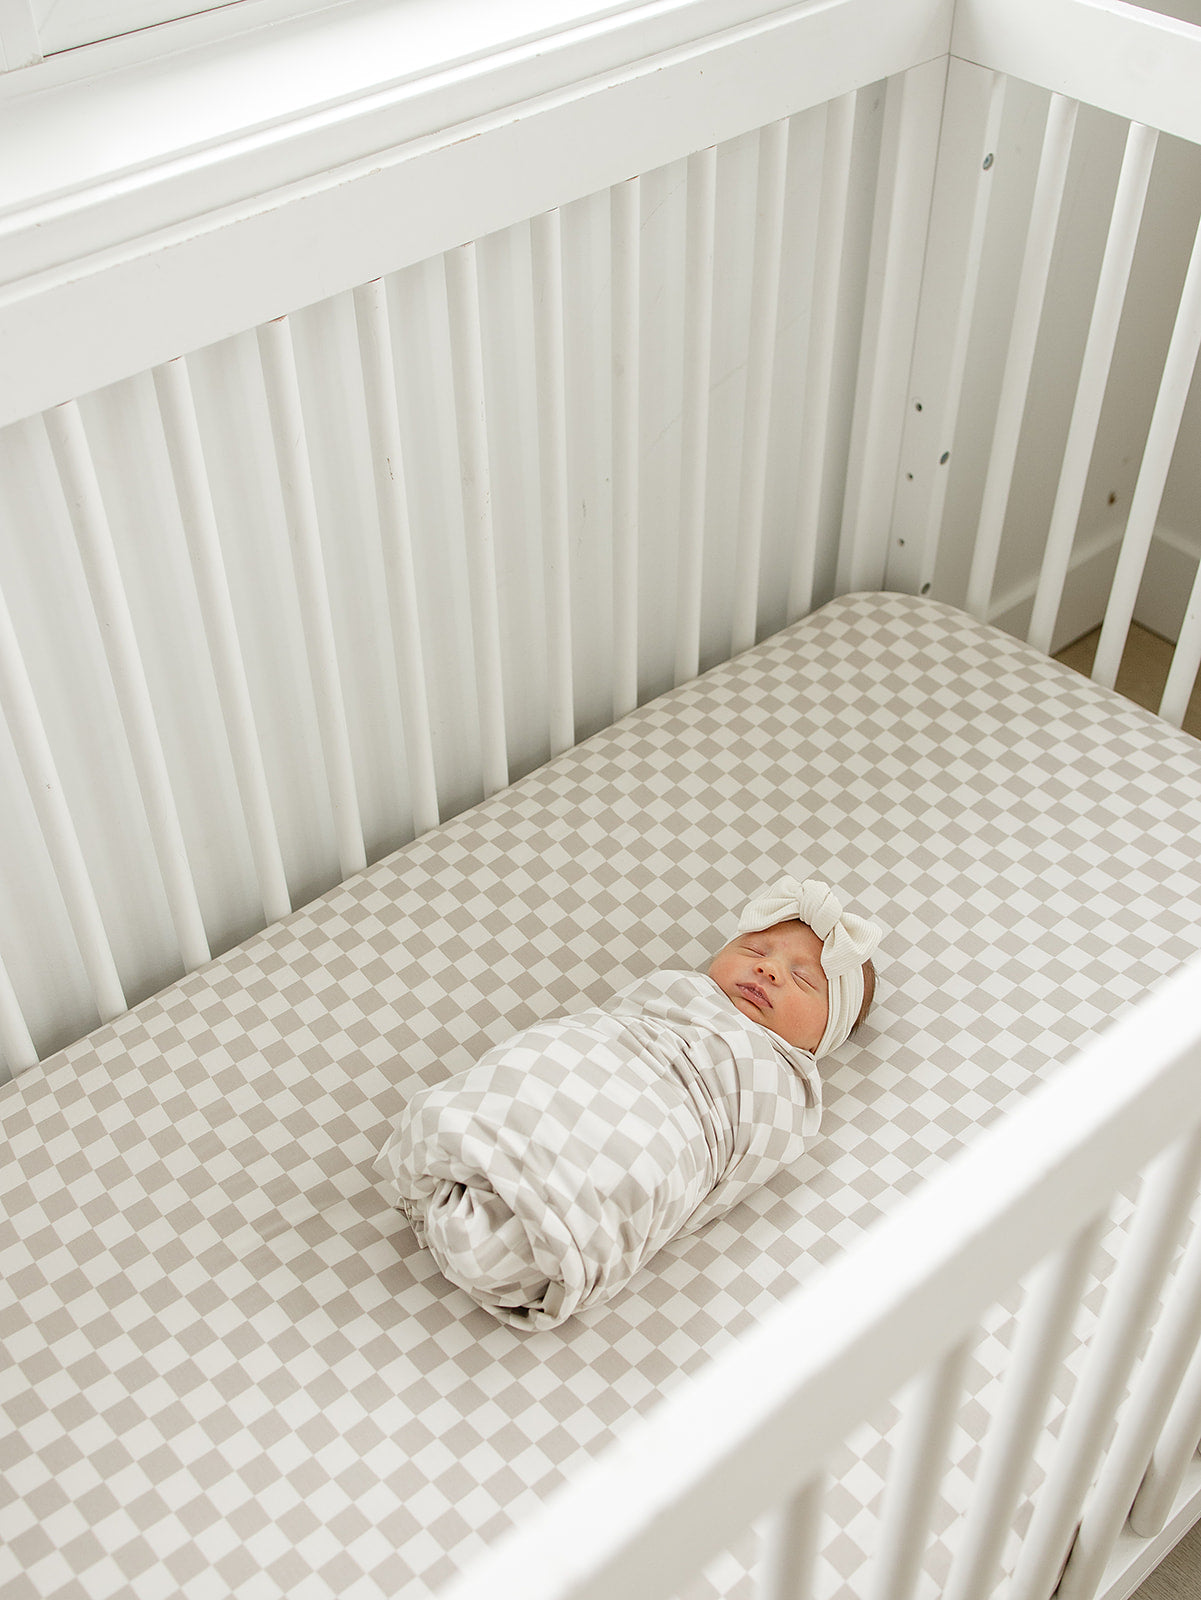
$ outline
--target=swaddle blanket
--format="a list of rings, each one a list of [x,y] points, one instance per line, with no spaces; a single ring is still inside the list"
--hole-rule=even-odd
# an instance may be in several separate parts
[[[667,1240],[710,1222],[799,1156],[821,1122],[821,1088],[814,1057],[742,1015],[707,975],[666,971],[641,978],[595,1009],[538,1023],[488,1051],[469,1069],[414,1096],[378,1159],[397,1203],[444,1273],[501,1321],[525,1329],[554,1327],[576,1311],[611,1297]]]

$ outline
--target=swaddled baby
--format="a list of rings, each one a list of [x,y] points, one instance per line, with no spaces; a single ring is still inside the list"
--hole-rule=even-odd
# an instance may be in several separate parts
[[[535,1024],[488,1051],[472,1067],[413,1097],[378,1159],[399,1205],[445,1275],[501,1321],[525,1329],[547,1328],[611,1296],[670,1238],[700,1228],[797,1159],[821,1122],[821,1087],[816,1062],[845,1041],[864,1018],[874,992],[877,927],[843,909],[828,886],[785,877],[743,909],[737,937],[717,954],[707,972],[659,971],[633,982],[600,1007]]]

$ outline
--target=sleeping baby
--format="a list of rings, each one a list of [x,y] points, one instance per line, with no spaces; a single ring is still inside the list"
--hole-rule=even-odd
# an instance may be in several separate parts
[[[816,1062],[843,1043],[865,1017],[874,991],[877,927],[844,910],[827,885],[785,877],[744,908],[736,938],[717,953],[706,973],[661,970],[633,982],[601,1006],[527,1027],[449,1080],[414,1094],[379,1157],[391,1194],[444,1275],[500,1320],[521,1329],[546,1329],[614,1295],[670,1238],[699,1229],[798,1158],[821,1121],[821,1087]]]

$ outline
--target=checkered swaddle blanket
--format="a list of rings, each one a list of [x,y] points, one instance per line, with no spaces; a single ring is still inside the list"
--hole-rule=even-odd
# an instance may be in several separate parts
[[[413,1097],[379,1158],[398,1204],[445,1274],[503,1322],[529,1329],[554,1327],[576,1311],[611,1297],[668,1240],[714,1219],[800,1156],[821,1121],[820,1081],[812,1055],[741,1015],[709,978],[698,973],[657,972],[628,986],[607,1003],[576,1015],[540,1022],[485,1053],[473,1067]]]

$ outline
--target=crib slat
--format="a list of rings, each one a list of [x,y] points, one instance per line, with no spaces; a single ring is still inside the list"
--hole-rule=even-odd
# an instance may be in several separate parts
[[[765,1533],[761,1592],[763,1600],[810,1600],[818,1543],[818,1536],[825,1491],[825,1474],[818,1473],[771,1516]]]
[[[279,920],[292,909],[225,569],[192,392],[184,359],[179,357],[154,371],[156,393],[219,699],[222,710],[263,908],[268,921]]]
[[[1195,1226],[1165,1307],[1160,1314],[1094,1490],[1089,1498],[1060,1586],[1060,1600],[1091,1600],[1127,1517],[1189,1363],[1201,1337],[1201,1227]]]
[[[463,505],[467,544],[469,592],[482,746],[483,787],[485,798],[508,785],[508,756],[504,709],[502,663],[491,493],[477,263],[474,243],[467,243],[447,253],[444,258],[456,413],[458,425]]]
[[[567,425],[562,254],[560,213],[557,209],[530,220],[535,314],[534,320],[543,551],[545,556],[550,753],[558,754],[575,743],[567,472]]]
[[[1009,1600],[1045,1600],[1055,1586],[1111,1423],[1148,1322],[1156,1309],[1156,1302],[1201,1175],[1201,1132],[1195,1131],[1163,1152],[1148,1170],[1136,1215],[1117,1271],[1109,1289],[1088,1362],[1069,1405],[1051,1469],[1039,1495],[1009,1592]]]
[[[885,586],[925,594],[934,584],[950,475],[948,466],[955,453],[957,428],[995,179],[997,152],[1008,79],[953,60],[949,74],[922,295],[902,449],[902,458]]]
[[[882,587],[904,419],[903,397],[907,391],[947,71],[946,59],[928,62],[888,81],[882,146],[893,158],[892,182],[881,185],[873,218],[870,275],[875,287],[863,330],[836,582],[838,592]]]
[[[1201,664],[1201,566],[1199,566],[1190,595],[1158,711],[1158,715],[1179,729],[1182,725]]]
[[[303,628],[342,873],[345,877],[367,865],[332,618],[289,318],[282,317],[259,327],[258,340]]]
[[[107,1021],[125,1011],[127,1004],[83,855],[4,596],[0,594],[0,700],[68,916],[102,1021]],[[12,1034],[22,1047],[29,1035]]]
[[[1049,653],[1066,577],[1088,473],[1158,139],[1158,131],[1139,124],[1130,126],[1100,273],[1054,505],[1049,526],[1027,640],[1038,649]]]
[[[774,360],[778,308],[789,123],[786,118],[760,130],[757,211],[751,286],[751,314],[744,409],[735,585],[731,634],[731,654],[739,653],[755,644],[758,604]]]
[[[986,621],[1032,373],[1036,345],[1079,104],[1055,93],[1050,101],[1002,380],[966,598],[966,610]]]
[[[43,415],[74,529],[139,787],[183,963],[189,971],[209,961],[210,952],[137,641],[84,428],[76,403],[70,400]]]
[[[970,226],[963,266],[963,286],[941,405],[942,432],[937,442],[940,466],[934,477],[922,547],[921,585],[933,583],[950,475],[945,469],[945,458],[954,453],[956,424],[959,412],[994,186],[991,176],[996,166],[990,160],[999,145],[1007,82],[1004,76],[993,75],[981,139],[978,147]]]
[[[812,607],[826,453],[829,438],[838,304],[841,286],[857,92],[852,91],[827,104],[821,188],[816,231],[817,242],[806,363],[793,560],[789,580],[787,616],[789,623],[809,613]]]
[[[1077,1236],[1040,1266],[1026,1301],[999,1412],[990,1428],[958,1549],[954,1556],[943,1600],[968,1600],[989,1593],[1043,1420],[1061,1356],[1105,1222],[1102,1215],[1081,1230]]]
[[[716,147],[710,147],[688,157],[684,303],[684,351],[677,621],[674,681],[678,685],[696,676],[699,670],[703,580],[707,456],[711,368],[716,192]]]
[[[353,297],[383,556],[397,666],[397,676],[414,831],[418,836],[437,826],[440,820],[405,473],[386,286],[381,278],[355,288]]]
[[[1091,675],[1094,681],[1112,689],[1115,682],[1191,384],[1201,343],[1201,226],[1196,235],[1152,417]]]
[[[14,1076],[36,1064],[39,1058],[4,964],[0,960],[0,1055]]]
[[[877,1557],[868,1591],[871,1600],[910,1600],[916,1585],[929,1530],[930,1519],[945,1465],[952,1428],[961,1396],[967,1360],[976,1334],[958,1343],[916,1383],[897,1457],[890,1470]]]
[[[611,189],[612,447],[613,600],[614,669],[613,710],[615,719],[636,707],[638,691],[638,493],[639,381],[640,179],[633,178]]]
[[[1152,1538],[1162,1530],[1189,1463],[1201,1444],[1201,1346],[1194,1353],[1133,1503],[1129,1519],[1132,1530],[1141,1537]]]

